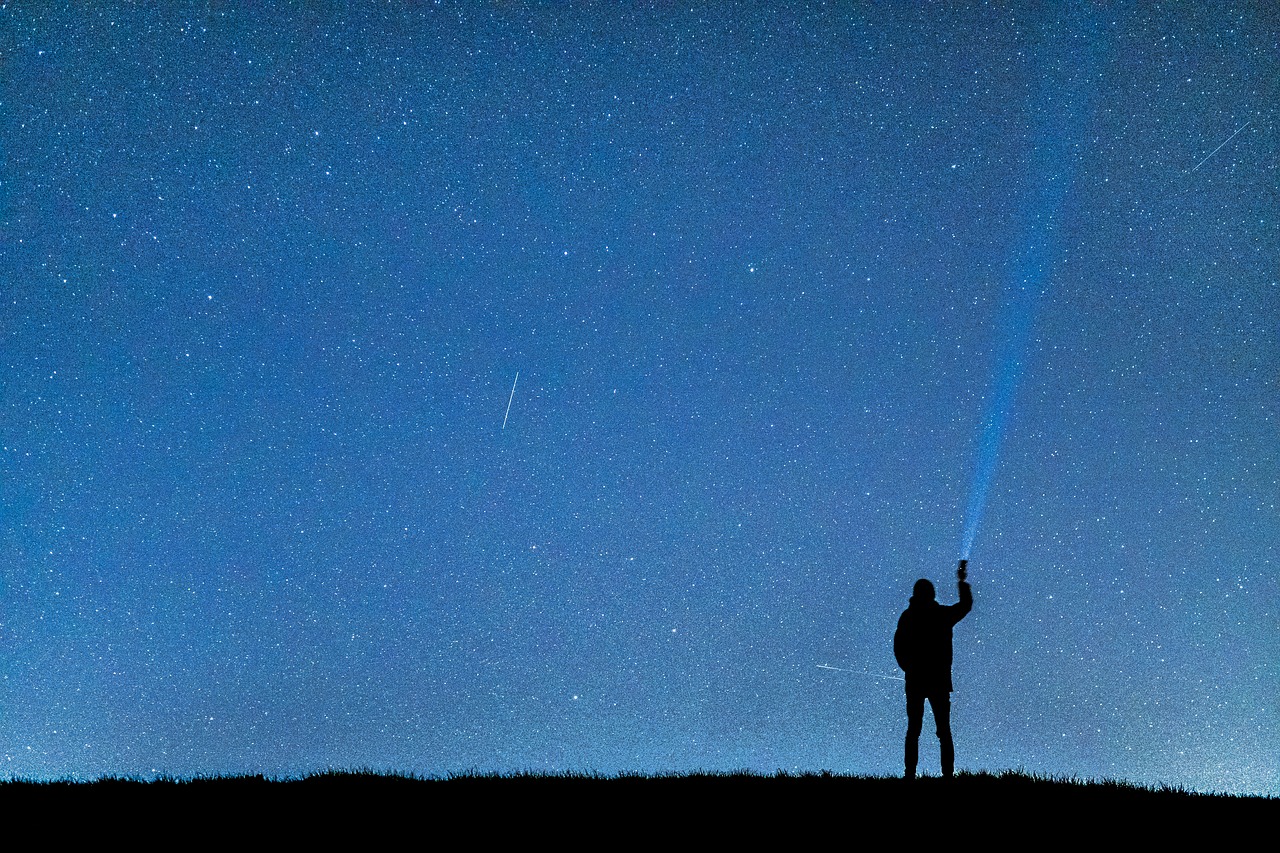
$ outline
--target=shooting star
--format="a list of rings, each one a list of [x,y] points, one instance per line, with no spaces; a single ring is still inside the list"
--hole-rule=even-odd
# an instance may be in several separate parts
[[[504,430],[508,419],[518,379],[519,373],[517,370],[509,398],[508,404],[501,429]]]
[[[1187,174],[1192,174],[1211,158],[1241,132],[1250,125],[1252,120],[1249,120],[1232,134],[1191,169]]]
[[[858,674],[874,678],[890,680],[905,681],[905,679],[897,676],[876,674],[867,671],[863,671],[841,668],[818,663],[817,667],[823,669],[854,674]]]

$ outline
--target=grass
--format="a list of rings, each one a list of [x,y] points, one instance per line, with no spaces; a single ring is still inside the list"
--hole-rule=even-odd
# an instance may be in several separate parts
[[[243,776],[145,780],[113,778],[87,782],[0,782],[0,801],[14,814],[46,817],[73,814],[81,818],[166,824],[170,834],[188,826],[272,825],[286,834],[348,832],[365,838],[393,828],[464,833],[469,840],[556,838],[594,839],[594,844],[754,841],[768,838],[793,842],[834,832],[865,840],[915,837],[951,838],[956,833],[974,833],[997,846],[1056,840],[1113,842],[1118,838],[1184,840],[1199,831],[1217,827],[1239,832],[1250,826],[1265,828],[1280,820],[1280,798],[1196,793],[1169,786],[1150,788],[1119,781],[1052,778],[1016,773],[962,773],[952,780],[926,777],[916,780],[817,773],[708,773],[608,776],[586,773],[453,774],[439,779],[378,773],[333,771],[292,779]]]

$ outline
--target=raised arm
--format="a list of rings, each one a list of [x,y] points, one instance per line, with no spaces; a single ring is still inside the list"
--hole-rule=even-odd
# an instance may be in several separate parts
[[[949,607],[952,624],[957,623],[973,609],[973,598],[971,588],[967,580],[967,560],[961,560],[957,573],[959,597],[960,599],[958,603]]]

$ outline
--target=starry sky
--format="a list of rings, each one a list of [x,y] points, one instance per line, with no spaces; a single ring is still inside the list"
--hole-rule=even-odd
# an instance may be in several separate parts
[[[900,772],[905,713],[890,637],[916,577],[931,577],[949,604],[964,529],[985,481],[969,559],[976,609],[956,629],[954,720],[959,768],[1164,782],[1206,790],[1280,792],[1280,147],[1277,138],[1280,25],[1270,4],[474,3],[0,3],[0,776],[44,778],[371,768],[428,774],[481,770]],[[937,745],[927,720],[921,770],[937,774]]]

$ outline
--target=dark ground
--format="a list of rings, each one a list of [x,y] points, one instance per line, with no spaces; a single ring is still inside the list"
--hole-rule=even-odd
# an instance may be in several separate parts
[[[645,777],[535,776],[465,776],[437,781],[371,774],[333,774],[281,781],[249,777],[150,782],[107,780],[90,783],[0,783],[0,808],[14,821],[62,832],[189,841],[344,839],[433,842],[547,841],[574,845],[631,846],[813,841],[888,842],[909,837],[967,840],[989,847],[1054,846],[1056,842],[1115,844],[1185,841],[1210,834],[1220,840],[1272,830],[1280,821],[1280,799],[1193,794],[1171,789],[1153,790],[1118,783],[1054,781],[1015,774],[962,774],[955,780],[924,778],[910,783],[897,779],[818,775],[708,775]]]

